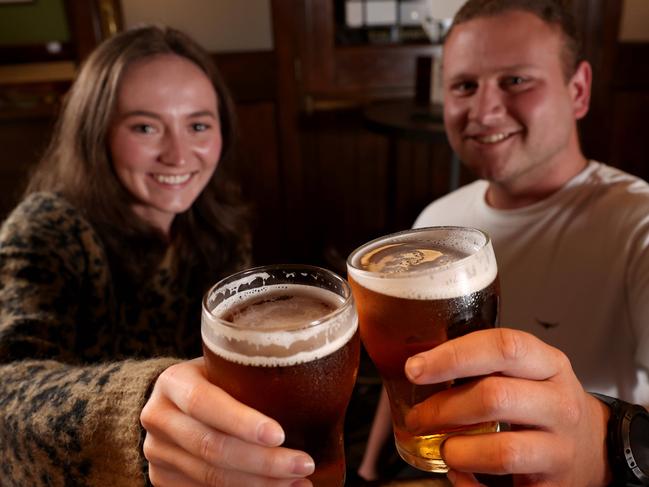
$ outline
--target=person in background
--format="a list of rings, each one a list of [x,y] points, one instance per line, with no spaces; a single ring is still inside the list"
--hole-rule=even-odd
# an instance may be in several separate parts
[[[636,404],[649,405],[649,184],[601,162],[586,159],[580,146],[577,121],[587,115],[591,86],[591,66],[582,58],[576,28],[568,7],[557,0],[468,0],[458,12],[443,45],[444,121],[450,144],[467,167],[480,179],[431,203],[418,217],[414,226],[455,225],[478,227],[491,235],[497,259],[502,296],[500,323],[504,328],[469,334],[409,359],[405,371],[414,383],[435,383],[465,377],[486,376],[433,396],[416,408],[410,423],[421,430],[496,420],[512,424],[511,431],[487,435],[451,437],[444,443],[442,455],[451,469],[449,477],[457,487],[479,485],[472,473],[513,474],[515,486],[608,486],[612,479],[624,486],[624,470],[606,455],[622,453],[620,445],[607,444],[607,423],[613,416],[609,405],[586,392],[598,392]],[[375,478],[377,453],[389,434],[389,404],[382,397],[359,474],[366,479]]]
[[[29,181],[25,197],[0,228],[0,484],[4,486],[135,486],[272,485],[311,485],[304,477],[313,471],[313,460],[303,453],[280,447],[285,434],[277,422],[239,403],[207,380],[201,356],[200,305],[205,288],[224,276],[249,264],[249,236],[243,208],[229,176],[234,129],[232,102],[208,54],[184,34],[170,28],[142,27],[113,36],[97,48],[83,65],[65,101],[50,147]]]

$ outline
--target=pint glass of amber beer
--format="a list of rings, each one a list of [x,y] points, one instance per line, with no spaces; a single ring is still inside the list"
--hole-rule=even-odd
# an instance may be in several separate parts
[[[230,276],[213,286],[203,299],[201,327],[205,362],[209,380],[240,401],[278,421],[286,433],[284,446],[305,451],[313,457],[316,468],[310,479],[315,486],[338,487],[344,485],[345,465],[343,442],[343,425],[345,413],[357,375],[360,343],[357,316],[351,291],[346,281],[332,272],[318,267],[299,265],[279,265],[253,268]]]
[[[349,279],[357,306],[362,341],[370,357],[378,369],[389,397],[396,445],[399,455],[411,465],[422,470],[441,473],[449,470],[440,456],[440,446],[448,435],[499,431],[497,423],[480,424],[469,427],[427,432],[423,435],[408,431],[404,419],[411,408],[436,392],[454,385],[450,383],[421,386],[410,383],[404,374],[404,364],[409,357],[432,348],[443,342],[475,330],[494,327],[498,321],[499,293],[496,262],[490,238],[478,229],[458,227],[431,227],[392,234],[372,241],[353,251],[347,262]]]

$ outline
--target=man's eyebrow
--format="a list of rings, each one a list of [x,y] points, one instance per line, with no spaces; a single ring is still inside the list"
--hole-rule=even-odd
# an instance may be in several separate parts
[[[533,64],[528,64],[523,63],[519,64],[507,65],[495,68],[491,71],[494,73],[500,74],[504,74],[521,70],[536,70],[539,68]],[[453,74],[449,76],[449,79],[454,81],[459,80],[474,79],[480,77],[480,74],[468,70],[466,71],[458,72]]]
[[[208,116],[214,118],[218,118],[217,114],[214,111],[210,110],[202,110],[194,112],[193,112],[189,114],[189,117],[193,118],[198,117]]]
[[[464,81],[472,79],[475,79],[477,76],[471,73],[467,72],[463,72],[461,73],[457,73],[453,75],[449,76],[449,78],[448,78],[451,82]]]
[[[514,70],[516,70],[539,69],[537,68],[539,67],[533,64],[528,64],[523,63],[519,64],[511,65],[507,66],[503,66],[499,71],[505,71],[503,72]]]

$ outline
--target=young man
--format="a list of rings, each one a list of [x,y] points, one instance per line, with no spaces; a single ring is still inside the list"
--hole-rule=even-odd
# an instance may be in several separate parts
[[[599,392],[644,405],[649,402],[649,184],[611,167],[585,159],[578,140],[577,121],[588,112],[592,68],[579,57],[579,45],[571,17],[558,0],[470,0],[461,8],[445,41],[443,63],[445,125],[451,145],[467,167],[483,178],[432,203],[419,216],[414,226],[451,225],[475,226],[486,231],[492,238],[498,262],[502,301],[500,324],[505,328],[467,335],[410,359],[405,370],[414,383],[432,383],[464,377],[490,376],[433,396],[418,407],[412,419],[423,429],[496,420],[512,423],[512,431],[497,434],[453,437],[444,442],[443,456],[452,470],[449,476],[456,486],[478,485],[471,473],[514,474],[516,486],[606,486],[614,479],[622,483],[631,469],[606,457],[623,451],[619,444],[607,443],[607,422],[612,415],[608,406],[585,391]],[[382,401],[360,475],[372,477],[371,467],[386,401]]]

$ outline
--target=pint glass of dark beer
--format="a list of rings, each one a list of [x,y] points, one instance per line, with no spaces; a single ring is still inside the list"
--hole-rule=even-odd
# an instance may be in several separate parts
[[[436,392],[454,385],[450,383],[423,386],[410,383],[404,374],[404,364],[409,357],[432,348],[443,342],[475,330],[494,327],[497,323],[499,303],[499,291],[496,262],[491,242],[486,234],[476,229],[457,227],[433,227],[396,233],[371,241],[352,252],[347,261],[349,279],[356,302],[362,341],[370,357],[378,369],[389,397],[396,445],[399,455],[411,465],[422,470],[441,473],[449,470],[440,456],[440,448],[444,439],[450,435],[498,431],[498,423],[485,423],[469,427],[427,432],[423,435],[408,431],[404,419],[412,407]]]
[[[315,486],[338,487],[345,483],[345,461],[343,445],[343,425],[345,412],[352,393],[358,369],[360,344],[357,315],[351,291],[346,281],[332,272],[318,267],[298,265],[278,265],[253,268],[228,277],[213,286],[203,299],[201,327],[205,362],[209,380],[240,401],[278,421],[286,433],[284,446],[305,451],[313,457],[316,468],[310,479]]]

